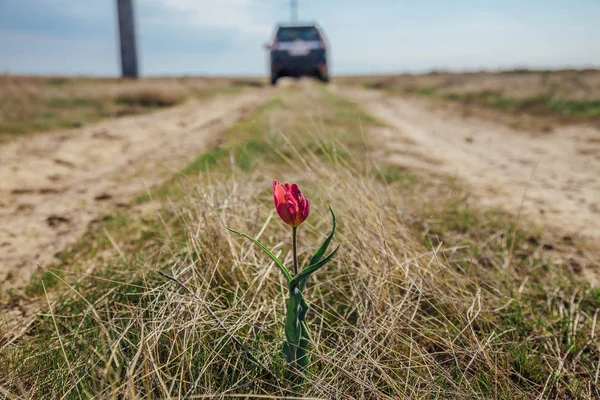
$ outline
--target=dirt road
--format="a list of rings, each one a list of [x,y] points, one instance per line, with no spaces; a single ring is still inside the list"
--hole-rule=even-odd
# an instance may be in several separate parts
[[[105,121],[82,129],[59,132],[50,132],[22,138],[0,145],[0,284],[5,288],[27,282],[37,263],[48,263],[57,252],[65,248],[83,234],[91,221],[130,201],[132,196],[143,192],[146,187],[158,183],[189,162],[217,138],[218,133],[250,111],[264,102],[267,96],[266,90],[257,90],[237,95],[225,95],[201,102],[191,102],[175,108],[150,114]]]
[[[223,96],[201,102],[194,102],[156,113],[109,120],[77,130],[44,133],[0,145],[0,282],[5,288],[26,282],[39,263],[46,263],[85,232],[90,222],[129,202],[132,196],[161,181],[205,150],[223,129],[263,102],[270,93],[266,90],[257,90],[239,95]],[[500,206],[514,213],[522,207],[521,215],[543,226],[555,228],[562,233],[595,239],[600,238],[600,132],[592,128],[577,126],[556,127],[553,132],[544,134],[513,130],[500,123],[474,117],[467,118],[447,110],[430,107],[421,100],[386,96],[379,92],[337,88],[345,95],[357,101],[362,108],[388,124],[379,132],[386,140],[385,156],[392,162],[458,177],[469,184],[475,197],[482,205]]]
[[[600,238],[600,131],[591,127],[579,126],[556,126],[551,133],[535,133],[513,130],[504,125],[475,117],[466,118],[449,110],[433,109],[422,100],[387,96],[379,92],[353,90],[344,93],[362,107],[390,126],[381,132],[387,143],[387,158],[391,161],[401,164],[456,176],[468,183],[479,202],[487,206],[498,206],[517,214],[522,204],[521,215],[543,226],[556,229],[563,234],[576,235],[593,239]]]

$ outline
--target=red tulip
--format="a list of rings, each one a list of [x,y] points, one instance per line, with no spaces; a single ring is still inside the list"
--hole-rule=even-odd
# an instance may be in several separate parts
[[[273,180],[274,203],[278,214],[283,221],[293,227],[296,227],[306,220],[309,214],[310,207],[310,203],[304,194],[303,195],[296,184],[289,185],[288,183],[281,185],[278,181]]]

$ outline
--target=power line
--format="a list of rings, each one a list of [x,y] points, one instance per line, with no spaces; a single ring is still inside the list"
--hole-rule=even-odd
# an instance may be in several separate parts
[[[297,0],[290,0],[290,18],[291,22],[297,22],[298,20],[298,7]]]

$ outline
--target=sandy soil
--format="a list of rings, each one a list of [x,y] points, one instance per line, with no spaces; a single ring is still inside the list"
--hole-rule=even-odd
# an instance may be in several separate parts
[[[190,161],[214,141],[225,128],[262,103],[267,95],[267,91],[257,90],[238,95],[222,96],[207,101],[187,103],[178,107],[150,114],[109,120],[77,130],[50,132],[22,138],[0,145],[0,284],[5,288],[27,282],[38,263],[45,264],[52,260],[56,253],[71,244],[85,232],[90,222],[120,207],[124,207],[131,197],[144,191],[146,187],[160,182]]]
[[[494,207],[499,206],[521,216],[564,235],[572,235],[595,240],[600,239],[600,131],[592,127],[580,126],[556,126],[551,133],[535,133],[514,130],[500,123],[475,117],[465,117],[449,110],[434,109],[422,100],[389,96],[371,91],[353,90],[344,93],[366,110],[390,126],[379,132],[387,142],[386,156],[390,161],[458,177],[470,185],[475,196],[483,205]]]

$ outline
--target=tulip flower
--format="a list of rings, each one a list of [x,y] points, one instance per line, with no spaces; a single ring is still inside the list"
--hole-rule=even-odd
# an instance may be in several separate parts
[[[328,255],[324,257],[326,251],[334,236],[336,227],[336,217],[330,206],[333,224],[331,233],[313,255],[305,268],[298,270],[296,230],[299,225],[307,219],[310,208],[310,203],[306,197],[299,189],[296,184],[287,184],[282,185],[274,179],[273,184],[274,202],[277,213],[283,221],[292,227],[292,233],[294,274],[264,245],[257,240],[248,235],[229,228],[229,230],[250,240],[265,252],[282,272],[287,280],[289,292],[289,298],[286,304],[285,334],[286,340],[283,345],[283,354],[290,367],[287,375],[291,383],[297,386],[304,382],[309,361],[308,355],[309,335],[305,317],[309,307],[303,297],[303,292],[311,275],[331,260],[338,250],[339,246]]]
[[[277,180],[273,180],[273,184],[274,202],[277,213],[284,222],[292,226],[293,257],[294,273],[298,275],[297,248],[297,234],[296,229],[308,216],[310,208],[310,203],[304,194],[299,190],[297,184],[292,184],[286,183],[282,186]]]
[[[302,194],[297,185],[286,183],[282,185],[275,179],[273,183],[274,200],[276,211],[282,220],[293,227],[297,227],[308,217],[310,209],[310,203],[304,194]]]

